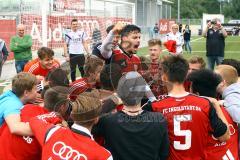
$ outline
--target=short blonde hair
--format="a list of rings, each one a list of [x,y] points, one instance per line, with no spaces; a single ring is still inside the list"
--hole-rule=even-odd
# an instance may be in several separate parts
[[[13,78],[12,83],[12,91],[19,97],[21,97],[24,93],[24,91],[31,91],[36,84],[37,86],[37,80],[36,76],[30,73],[25,72],[21,72],[19,73]]]
[[[161,48],[162,44],[162,43],[160,39],[150,39],[148,42],[148,46],[151,47],[157,45],[159,45]]]
[[[172,28],[177,27],[179,30],[179,25],[178,24],[174,24],[170,27]]]
[[[227,86],[228,86],[232,84],[237,82],[238,80],[238,75],[237,70],[233,67],[229,65],[218,65],[215,70],[220,74],[224,81],[225,79]]]

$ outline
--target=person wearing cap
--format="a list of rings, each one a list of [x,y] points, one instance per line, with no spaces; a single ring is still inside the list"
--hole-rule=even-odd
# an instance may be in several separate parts
[[[98,124],[94,127],[92,131],[94,135],[103,136],[105,141],[105,146],[112,154],[114,159],[121,160],[126,160],[124,159],[133,160],[159,160],[159,159],[163,160],[167,159],[168,155],[168,151],[169,145],[167,125],[166,121],[163,117],[161,113],[154,113],[142,110],[141,103],[142,98],[149,89],[146,82],[138,72],[128,72],[127,74],[123,75],[118,84],[117,91],[118,96],[120,97],[123,103],[123,107],[122,111],[118,111],[100,118]]]
[[[97,94],[93,91],[94,92],[86,92],[79,95],[75,101],[71,102],[72,109],[71,116],[74,122],[70,129],[48,123],[48,119],[43,117],[48,117],[50,114],[45,114],[31,119],[29,123],[32,130],[36,138],[42,147],[42,159],[50,159],[54,160],[65,159],[74,160],[72,159],[97,160],[112,160],[111,153],[102,147],[97,144],[94,140],[91,134],[91,129],[94,124],[97,123],[101,110],[101,102]]]
[[[226,36],[227,38],[227,33],[223,26],[221,24],[220,20],[216,18],[211,21],[209,21],[205,30],[203,31],[202,36],[206,38],[206,54],[208,62],[208,68],[212,70],[213,70],[216,62],[216,66],[217,65],[221,64],[224,58],[225,40]]]

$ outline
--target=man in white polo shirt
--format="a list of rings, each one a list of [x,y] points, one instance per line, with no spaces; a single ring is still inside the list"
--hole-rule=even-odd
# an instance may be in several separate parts
[[[71,77],[72,82],[74,82],[76,79],[76,66],[78,66],[80,72],[82,77],[83,77],[84,73],[84,65],[85,61],[84,52],[88,53],[86,54],[90,53],[88,50],[88,45],[87,40],[88,36],[87,36],[86,32],[78,30],[78,21],[77,19],[73,19],[71,22],[71,31],[67,33],[66,33],[65,37],[64,52],[64,56],[65,56],[67,61],[70,61]],[[69,52],[69,56],[68,54]]]

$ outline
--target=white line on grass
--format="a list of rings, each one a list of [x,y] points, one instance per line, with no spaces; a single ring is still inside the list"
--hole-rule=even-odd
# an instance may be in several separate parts
[[[239,51],[224,51],[224,53],[239,53]],[[204,51],[191,51],[194,52],[198,52],[203,53],[201,52],[206,52],[206,50]]]

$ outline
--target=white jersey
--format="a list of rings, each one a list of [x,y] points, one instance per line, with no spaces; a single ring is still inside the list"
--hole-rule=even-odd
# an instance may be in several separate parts
[[[171,40],[177,41],[176,42],[176,52],[177,54],[181,54],[183,52],[183,48],[182,47],[184,43],[183,35],[179,32],[178,32],[175,34],[174,34],[171,32],[167,34],[166,37],[166,41]]]
[[[77,31],[75,32],[71,30],[70,32],[66,33],[65,38],[66,44],[67,42],[69,54],[84,54],[84,50],[83,41],[86,41],[87,40],[87,36],[86,32],[82,31]]]

